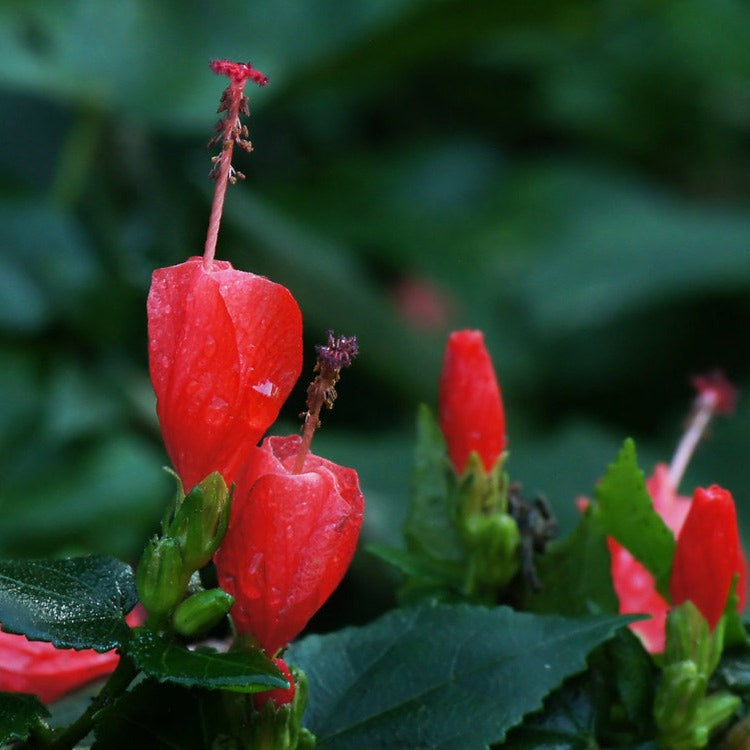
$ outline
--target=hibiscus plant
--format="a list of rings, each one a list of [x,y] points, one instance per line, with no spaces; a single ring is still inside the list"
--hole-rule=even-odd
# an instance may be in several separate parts
[[[737,392],[718,372],[695,379],[697,398],[672,462],[658,464],[647,479],[638,467],[634,441],[627,439],[588,498],[578,498],[578,524],[567,538],[558,538],[554,509],[509,478],[505,411],[496,372],[480,330],[460,330],[448,337],[436,409],[419,407],[412,490],[402,546],[371,545],[363,552],[383,559],[400,579],[397,607],[368,624],[322,635],[302,634],[311,619],[341,582],[354,555],[366,510],[356,468],[343,467],[311,451],[322,412],[335,404],[338,380],[359,354],[357,337],[329,332],[316,353],[300,434],[265,436],[303,371],[302,315],[290,289],[215,257],[226,186],[243,177],[231,164],[234,146],[252,150],[242,116],[248,114],[247,81],[265,86],[267,78],[247,63],[212,62],[213,71],[230,79],[220,103],[212,173],[216,186],[204,253],[154,272],[147,302],[149,368],[175,489],[159,527],[134,567],[110,557],[0,561],[0,745],[19,748],[203,748],[361,750],[629,747],[675,750],[709,747],[745,748],[750,730],[750,641],[740,615],[747,602],[747,570],[732,494],[716,483],[679,495],[684,469],[713,415],[732,411]],[[58,710],[63,696],[79,691],[78,713]]]

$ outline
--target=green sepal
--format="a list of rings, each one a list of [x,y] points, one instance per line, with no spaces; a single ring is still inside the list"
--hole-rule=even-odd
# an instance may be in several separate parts
[[[295,682],[295,694],[291,703],[276,707],[270,700],[261,708],[257,709],[251,714],[246,736],[251,740],[247,746],[261,750],[308,750],[316,745],[316,738],[312,733],[302,727],[302,720],[308,697],[308,684],[304,671],[295,667],[289,667]]]
[[[722,617],[712,632],[708,623],[692,601],[687,601],[669,610],[666,622],[666,642],[662,660],[664,666],[689,660],[695,663],[697,670],[707,678],[710,677],[720,660],[724,645],[724,637],[725,621]]]
[[[662,681],[657,691],[654,706],[654,715],[660,734],[666,738],[673,734],[679,734],[692,724],[700,702],[704,699],[707,683],[707,677],[699,671],[695,662],[688,660],[672,663],[662,670]]]
[[[468,564],[466,569],[465,592],[470,596],[486,596],[489,601],[493,600],[498,590],[507,584],[518,572],[520,565],[519,555],[520,535],[516,521],[505,512],[496,512],[489,515],[472,515],[464,519],[463,528],[468,554]]]
[[[739,584],[739,574],[735,574],[732,580],[728,597],[724,612],[721,619],[724,623],[724,648],[732,648],[738,646],[750,646],[750,638],[742,622],[739,612],[739,597],[737,592],[737,588]]]
[[[176,540],[170,537],[154,537],[146,544],[136,575],[136,583],[140,601],[149,614],[158,617],[162,617],[171,613],[184,597],[190,573],[186,573],[180,545]]]
[[[219,588],[214,588],[193,594],[179,604],[173,614],[172,623],[175,631],[182,636],[191,637],[199,635],[215,626],[229,611],[234,602],[234,597]]]

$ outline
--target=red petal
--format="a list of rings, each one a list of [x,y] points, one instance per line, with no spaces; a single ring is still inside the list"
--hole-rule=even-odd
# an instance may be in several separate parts
[[[241,464],[273,421],[300,374],[302,359],[302,326],[300,310],[288,290],[266,278],[233,269],[230,263],[214,260],[207,271],[201,258],[192,258],[184,263],[155,271],[147,304],[149,324],[149,354],[151,377],[157,397],[157,410],[167,451],[187,491],[213,471],[219,470],[229,484]]]
[[[300,632],[341,581],[354,553],[362,521],[364,502],[355,470],[339,466],[314,455],[308,455],[303,473],[294,474],[290,472],[300,441],[298,436],[268,438],[253,455],[246,472],[239,475],[229,529],[215,559],[220,586],[235,597],[232,617],[238,632],[252,632],[268,654],[274,654]]]

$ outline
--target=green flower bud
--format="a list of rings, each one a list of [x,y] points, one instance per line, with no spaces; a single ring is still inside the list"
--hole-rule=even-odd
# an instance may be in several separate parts
[[[201,568],[209,562],[222,540],[228,525],[231,506],[231,494],[219,472],[214,472],[193,488],[180,504],[167,531],[167,535],[177,540],[181,547],[184,563],[190,573]]]
[[[505,512],[488,515],[472,515],[465,519],[463,526],[464,538],[469,557],[469,571],[472,581],[472,593],[481,593],[485,591],[492,591],[508,583],[518,571],[520,563],[518,553],[520,541],[519,529],[514,519]]]
[[[194,636],[206,631],[218,623],[229,610],[234,602],[234,598],[218,587],[196,593],[180,603],[174,613],[172,622],[176,632],[184,636]]]
[[[690,660],[669,665],[663,669],[662,681],[657,691],[654,704],[654,716],[661,735],[666,736],[684,734],[687,728],[691,727],[698,707],[705,695],[707,680],[705,676],[699,672],[695,663]]]
[[[141,558],[136,577],[136,583],[140,601],[150,615],[162,616],[172,611],[183,597],[189,576],[185,574],[183,560],[179,545],[175,540],[168,537],[154,538],[148,542]]]

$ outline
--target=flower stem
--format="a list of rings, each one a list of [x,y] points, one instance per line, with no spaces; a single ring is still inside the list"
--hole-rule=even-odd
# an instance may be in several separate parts
[[[109,706],[123,693],[138,674],[139,670],[131,658],[122,654],[118,665],[98,694],[79,718],[60,732],[47,747],[50,750],[72,750],[93,728],[95,719],[98,713]]]

